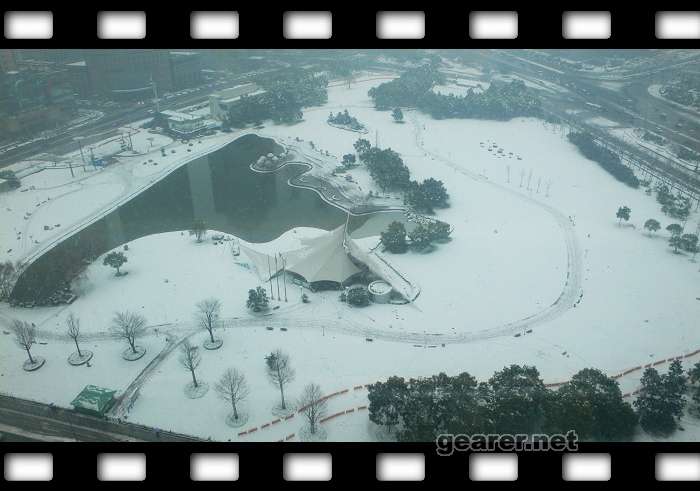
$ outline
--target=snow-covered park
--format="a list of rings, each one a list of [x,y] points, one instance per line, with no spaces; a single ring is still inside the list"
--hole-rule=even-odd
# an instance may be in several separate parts
[[[585,367],[596,367],[611,375],[629,372],[618,379],[624,393],[636,391],[642,371],[631,369],[700,350],[698,266],[689,255],[672,253],[664,227],[670,223],[653,197],[618,182],[569,143],[562,128],[539,120],[520,118],[505,122],[477,120],[437,120],[406,109],[404,124],[395,124],[390,111],[376,111],[366,92],[383,81],[376,79],[329,86],[326,105],[305,110],[303,121],[293,125],[268,125],[257,132],[319,159],[310,174],[337,181],[354,201],[384,194],[361,166],[333,178],[328,163],[352,152],[358,135],[326,124],[328,113],[347,109],[368,129],[367,138],[400,154],[415,179],[436,178],[446,183],[451,206],[437,211],[436,218],[453,225],[452,239],[429,253],[392,254],[378,249],[373,252],[415,284],[421,293],[406,305],[375,304],[360,309],[338,301],[338,291],[308,292],[288,279],[286,301],[275,298],[266,314],[254,314],[245,306],[249,288],[268,288],[245,254],[233,255],[236,245],[271,251],[296,249],[302,238],[319,237],[324,231],[300,227],[287,231],[272,244],[251,244],[223,233],[227,240],[212,240],[213,231],[200,243],[184,230],[142,237],[129,243],[124,276],[118,277],[97,258],[75,286],[79,298],[70,305],[26,309],[0,304],[0,392],[66,406],[87,383],[126,392],[138,378],[138,398],[123,416],[135,422],[221,441],[275,441],[300,438],[301,416],[280,418],[272,413],[280,392],[266,379],[265,356],[279,348],[289,355],[297,377],[287,386],[289,400],[295,400],[308,382],[318,383],[328,397],[330,419],[323,423],[330,441],[371,441],[381,437],[367,418],[367,385],[394,375],[414,377],[467,371],[482,381],[508,364],[536,365],[546,383],[563,382]],[[188,145],[140,130],[132,135],[134,151],[102,170],[81,169],[73,179],[69,169],[45,170],[24,178],[22,191],[0,194],[0,249],[3,261],[30,258],[146,188],[176,168],[239,137],[243,132],[219,133]],[[196,302],[213,296],[222,302],[221,349],[203,351],[197,375],[212,387],[226,369],[235,368],[245,374],[251,394],[242,403],[249,422],[239,429],[225,424],[229,406],[211,389],[200,399],[188,399],[183,392],[190,379],[173,346],[186,340],[200,347],[208,335],[194,320]],[[146,356],[132,363],[119,356],[127,345],[110,337],[108,329],[115,312],[125,310],[144,315],[150,328],[138,342],[146,348]],[[37,325],[39,342],[32,351],[46,359],[46,367],[31,373],[21,369],[27,354],[16,347],[9,330],[10,319],[26,320]],[[95,354],[90,364],[74,368],[65,361],[73,350],[73,341],[65,336],[65,320],[72,313],[81,319],[85,347]],[[380,242],[377,235],[358,237],[357,244],[368,252]],[[663,230],[650,236],[642,226],[649,217],[661,221]],[[614,214],[622,204],[632,209],[630,221],[619,225]],[[695,231],[699,216],[693,213],[685,229]],[[684,358],[686,368],[700,360],[700,354]],[[399,206],[401,201],[392,196],[381,203]],[[696,439],[699,434],[687,431],[683,438]]]

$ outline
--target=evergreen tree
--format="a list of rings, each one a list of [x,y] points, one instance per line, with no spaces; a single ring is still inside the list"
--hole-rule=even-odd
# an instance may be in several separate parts
[[[597,369],[583,369],[573,376],[571,380],[552,393],[547,412],[547,433],[565,433],[573,428],[581,440],[625,440],[632,436],[637,423],[637,418],[630,404],[624,401],[618,382]]]
[[[669,385],[659,374],[656,369],[649,367],[644,372],[641,381],[641,387],[638,395],[633,404],[638,414],[641,427],[646,431],[653,434],[667,435],[671,433],[678,427],[674,416],[676,409],[673,403],[669,401]]]
[[[353,167],[356,162],[356,158],[354,154],[345,154],[344,156],[343,154],[342,164],[346,167]]]
[[[364,155],[369,152],[372,147],[370,142],[366,139],[358,139],[353,145],[355,150],[357,154],[360,159],[364,159]]]
[[[468,373],[464,372],[451,378],[451,397],[444,401],[445,425],[449,433],[457,434],[461,431],[468,434],[485,433],[490,433],[494,431],[488,406],[490,392],[487,383],[479,383]]]
[[[362,287],[356,287],[349,289],[346,296],[346,300],[348,304],[359,307],[364,307],[370,305],[370,300],[369,293],[366,288]]]
[[[672,235],[669,240],[669,245],[674,248],[674,253],[678,253],[679,248],[682,248],[684,244],[682,237],[679,235]]]
[[[634,188],[638,188],[640,183],[639,179],[635,175],[633,171],[622,162],[619,155],[597,143],[591,134],[583,132],[570,132],[567,136],[568,140],[577,147],[582,154],[589,159],[597,163],[614,177],[618,180]]]
[[[445,419],[449,417],[445,410],[445,401],[450,398],[449,378],[443,372],[438,375],[426,378],[410,379],[407,385],[407,397],[410,403],[405,405],[401,414],[403,424],[397,434],[397,440],[405,442],[427,442],[434,441],[438,434],[447,433]]]
[[[431,214],[433,213],[433,209],[429,202],[420,185],[418,182],[411,180],[406,189],[404,196],[404,202],[411,207],[417,212]]]
[[[370,418],[374,417],[373,421],[380,421],[382,416],[391,423],[400,422],[396,426],[398,440],[406,442],[433,442],[438,435],[448,433],[454,434],[461,433],[485,433],[489,428],[489,415],[484,405],[483,385],[479,385],[475,379],[466,372],[453,377],[442,373],[430,377],[411,379],[405,384],[402,378],[392,384],[393,391],[385,390],[382,399],[373,394],[370,399]],[[378,406],[377,401],[384,401],[384,405]]]
[[[395,122],[403,122],[404,118],[403,112],[399,107],[393,109],[392,114],[392,118],[393,118]]]
[[[425,251],[431,248],[432,244],[433,237],[428,227],[427,227],[422,224],[418,224],[408,235],[411,241],[411,247],[417,251]]]
[[[700,408],[700,362],[697,362],[693,367],[688,373],[688,378],[692,388],[692,398],[695,409],[697,412]]]
[[[248,295],[247,304],[246,302],[247,307],[255,312],[259,312],[267,308],[269,301],[267,294],[265,289],[259,286],[257,288],[249,290]]]
[[[545,408],[547,391],[537,369],[532,366],[511,365],[494,374],[489,381],[492,400],[491,413],[494,427],[499,433],[518,434],[532,434],[539,431],[544,425]]]
[[[448,202],[449,196],[442,181],[432,178],[428,178],[421,183],[421,189],[427,200],[430,205],[435,208],[444,208],[448,206]]]
[[[406,239],[406,231],[402,222],[395,221],[390,223],[386,231],[381,232],[381,242],[385,250],[394,253],[402,253],[406,252],[408,245]]]
[[[680,224],[675,223],[668,225],[665,229],[670,232],[672,236],[679,236],[683,233],[683,228]]]
[[[630,208],[626,206],[623,206],[618,209],[616,216],[618,218],[618,222],[620,225],[622,220],[629,221],[631,213],[631,212]]]
[[[369,419],[375,424],[392,428],[397,427],[401,422],[401,414],[404,410],[405,406],[408,402],[406,381],[400,377],[392,376],[385,382],[379,382],[370,385],[368,389],[369,408]]]
[[[121,276],[120,268],[125,264],[128,260],[124,253],[118,251],[114,251],[109,253],[104,257],[103,261],[103,265],[109,266],[116,269],[116,276]]]
[[[673,414],[676,418],[680,418],[683,414],[686,402],[684,397],[688,387],[688,379],[679,360],[674,360],[669,367],[669,370],[664,379],[668,389],[668,403],[671,405]]]
[[[432,240],[438,242],[446,242],[450,239],[450,235],[452,231],[451,227],[448,223],[437,220],[429,223],[428,227]]]
[[[682,247],[685,251],[693,253],[696,249],[698,244],[698,236],[695,234],[683,234],[681,237]]]
[[[652,233],[658,231],[661,227],[660,223],[657,220],[653,219],[649,219],[644,223],[644,228],[650,232],[648,233]]]
[[[444,208],[448,206],[448,200],[449,196],[442,182],[429,177],[421,183],[414,181],[410,181],[406,189],[405,196],[405,202],[411,206],[415,210],[419,212],[432,214],[435,208]]]
[[[373,147],[367,152],[361,155],[361,159],[364,161],[373,180],[384,190],[396,189],[397,190],[404,190],[409,186],[410,180],[410,172],[397,152],[390,149],[380,149]]]

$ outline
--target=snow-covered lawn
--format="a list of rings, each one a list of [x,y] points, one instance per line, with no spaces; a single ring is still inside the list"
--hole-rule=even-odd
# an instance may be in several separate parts
[[[347,109],[368,128],[368,138],[400,153],[416,180],[431,177],[443,180],[451,196],[449,209],[439,210],[435,217],[454,225],[453,240],[428,254],[381,255],[421,287],[421,295],[410,305],[375,305],[359,310],[338,302],[338,292],[310,294],[311,304],[300,304],[298,287],[289,286],[290,301],[260,318],[244,310],[246,291],[260,282],[241,257],[233,259],[228,243],[196,242],[186,234],[172,233],[146,237],[129,243],[127,276],[116,278],[99,260],[89,268],[82,296],[70,308],[22,310],[2,308],[4,317],[26,317],[40,324],[41,331],[61,331],[63,317],[72,310],[82,317],[86,332],[103,332],[115,310],[131,309],[144,314],[151,325],[171,323],[158,329],[178,337],[190,333],[195,302],[210,295],[221,298],[227,323],[222,350],[203,353],[200,376],[211,385],[230,365],[245,372],[252,392],[246,404],[254,433],[240,436],[224,422],[229,407],[212,390],[200,400],[186,399],[182,391],[190,375],[178,365],[176,352],[166,358],[143,387],[129,420],[221,440],[244,438],[275,441],[299,432],[300,416],[262,428],[274,419],[270,411],[279,394],[264,378],[264,355],[279,347],[290,354],[298,375],[288,394],[296,398],[306,383],[318,382],[326,393],[349,390],[329,399],[330,413],[354,409],[325,423],[330,440],[370,440],[376,437],[360,407],[367,404],[366,390],[354,388],[392,375],[413,376],[467,371],[482,379],[509,363],[536,365],[546,382],[561,382],[583,367],[597,367],[611,374],[700,349],[698,267],[688,256],[670,252],[665,231],[649,237],[641,228],[647,218],[657,218],[664,228],[668,223],[654,198],[617,182],[599,166],[581,156],[558,127],[529,118],[504,122],[432,119],[407,110],[405,124],[394,124],[390,112],[374,111],[366,91],[381,81],[329,87],[329,102],[322,108],[304,112],[304,122],[291,126],[266,126],[262,134],[287,142],[298,137],[337,157],[351,152],[358,135],[326,125],[327,113]],[[144,339],[150,350],[146,358],[130,365],[119,358],[116,342],[89,342],[97,366],[110,360],[115,371],[68,367],[69,344],[57,341],[36,348],[48,365],[32,375],[20,373],[23,353],[10,345],[10,336],[0,336],[1,366],[0,391],[64,403],[86,383],[124,389],[138,364],[145,365],[165,340],[154,334]],[[362,168],[348,172],[362,187],[362,194],[374,189]],[[622,204],[632,208],[630,223],[618,225],[614,214]],[[640,372],[619,379],[624,392],[635,390]],[[89,374],[70,382],[70,396],[62,392],[70,369]],[[302,230],[286,234],[281,240],[291,246],[297,234],[312,233]],[[687,231],[696,231],[697,214],[686,224]],[[201,344],[204,333],[197,333],[190,340]],[[281,244],[255,246],[276,250]],[[685,432],[685,438],[698,439],[698,435]],[[435,335],[445,336],[444,347]],[[366,247],[377,237],[362,241]]]
[[[44,169],[22,178],[22,187],[15,191],[0,193],[0,222],[4,225],[0,230],[0,260],[23,261],[37,256],[61,239],[74,233],[101,216],[108,210],[127,200],[177,168],[191,160],[210,152],[235,139],[239,134],[223,133],[195,140],[192,147],[158,134],[126,127],[124,133],[130,132],[133,150],[122,150],[122,137],[113,137],[83,148],[85,159],[89,158],[91,148],[96,159],[110,157],[115,159],[114,163],[98,170],[91,165],[84,165],[79,150],[61,157],[57,164],[32,161],[13,165],[15,170],[31,167],[35,170]],[[161,156],[160,147],[166,147],[166,157]],[[73,176],[69,164],[73,166]]]
[[[77,366],[70,365],[66,359],[76,350],[72,340],[40,338],[32,350],[33,356],[40,356],[46,359],[46,365],[34,372],[25,372],[22,368],[22,364],[27,358],[26,352],[16,349],[13,337],[4,326],[0,332],[0,351],[4,354],[0,358],[0,392],[46,403],[53,403],[60,406],[69,407],[70,403],[86,385],[92,384],[119,390],[125,389],[138,374],[158,353],[165,345],[165,335],[154,335],[140,340],[137,344],[146,348],[146,355],[136,362],[126,362],[121,358],[121,354],[127,346],[125,342],[107,339],[84,340],[81,344],[81,349],[90,350],[95,354],[88,364]]]

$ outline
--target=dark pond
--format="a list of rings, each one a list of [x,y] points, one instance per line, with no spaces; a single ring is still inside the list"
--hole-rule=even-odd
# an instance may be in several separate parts
[[[274,239],[291,228],[301,226],[314,227],[330,230],[345,222],[347,216],[344,211],[324,201],[314,191],[289,186],[287,181],[305,171],[305,166],[289,165],[273,173],[256,173],[248,167],[261,155],[271,152],[278,153],[282,150],[273,140],[252,135],[245,135],[219,150],[183,166],[101,219],[62,242],[35,261],[20,277],[13,292],[13,300],[21,302],[45,302],[55,292],[69,283],[88,261],[119,245],[150,234],[189,229],[195,219],[204,219],[209,229],[230,233],[250,242],[264,242]],[[363,236],[375,234],[399,214],[393,212],[351,217],[350,228]]]

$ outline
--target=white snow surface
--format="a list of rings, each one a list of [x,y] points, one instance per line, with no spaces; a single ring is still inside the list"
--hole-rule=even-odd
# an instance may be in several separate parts
[[[132,421],[219,440],[264,441],[297,440],[302,423],[300,416],[269,425],[279,393],[265,378],[264,356],[278,347],[290,354],[298,375],[287,391],[292,401],[309,381],[319,383],[326,394],[348,390],[329,399],[329,414],[353,409],[324,423],[330,441],[370,441],[379,437],[361,408],[368,404],[364,385],[396,374],[406,377],[466,371],[483,380],[510,363],[536,365],[547,383],[563,381],[582,368],[597,367],[611,374],[700,349],[698,267],[687,255],[670,252],[665,231],[649,237],[641,225],[650,217],[670,224],[653,198],[620,183],[570,145],[560,128],[530,118],[508,121],[436,120],[405,109],[406,124],[394,124],[390,112],[374,111],[366,91],[381,80],[329,87],[329,101],[324,107],[304,111],[304,122],[291,126],[265,126],[264,134],[286,143],[297,136],[338,157],[351,152],[358,135],[326,125],[327,112],[347,109],[369,129],[368,137],[400,153],[416,180],[431,177],[443,180],[450,194],[450,207],[435,215],[454,226],[452,240],[428,254],[379,255],[420,285],[420,296],[411,304],[352,308],[338,301],[338,292],[309,293],[311,304],[301,303],[299,286],[287,285],[288,302],[274,300],[267,315],[253,315],[245,309],[246,291],[260,284],[243,255],[233,258],[229,241],[215,246],[211,239],[198,244],[185,232],[153,235],[129,243],[127,275],[118,278],[98,260],[89,267],[79,299],[69,307],[21,309],[0,305],[0,391],[65,406],[88,383],[123,391],[166,344],[166,338],[203,344],[205,334],[193,324],[194,303],[212,295],[223,301],[222,349],[204,352],[198,376],[211,386],[225,369],[233,366],[244,372],[252,391],[244,406],[250,417],[247,427],[233,430],[224,421],[231,408],[211,390],[202,399],[188,400],[182,391],[190,376],[178,363],[177,349],[168,353],[144,381],[128,418]],[[158,150],[135,158],[138,163],[150,157],[163,164],[155,167],[118,163],[79,183],[59,184],[58,188],[0,195],[0,220],[11,225],[0,232],[1,250],[15,246],[26,256],[37,249],[31,238],[52,241],[57,233],[39,231],[44,223],[61,223],[60,231],[94,214],[182,162],[184,147],[177,145],[178,153],[163,160]],[[119,357],[124,344],[107,339],[106,329],[116,309],[130,309],[145,315],[151,328],[139,343],[149,350],[143,359],[129,364]],[[47,358],[47,366],[31,374],[21,370],[26,354],[14,346],[5,324],[13,317],[35,321],[40,331],[36,354]],[[70,311],[81,317],[86,347],[95,353],[90,367],[72,367],[65,361],[75,347],[62,336],[64,318]],[[237,135],[218,135],[194,146],[198,155],[228,142]],[[276,240],[292,247],[301,236],[317,234],[313,229],[294,229]],[[349,171],[364,193],[375,189],[362,168]],[[640,370],[619,379],[624,393],[638,388]],[[614,212],[624,204],[632,209],[631,222],[618,226]],[[691,429],[673,438],[700,439]],[[692,215],[685,229],[695,231],[698,216]],[[261,249],[278,250],[279,244],[254,244]],[[377,244],[376,237],[361,241],[367,249]],[[22,217],[25,210],[38,211],[26,222]],[[52,199],[35,210],[35,200]],[[686,358],[686,367],[700,358]]]

